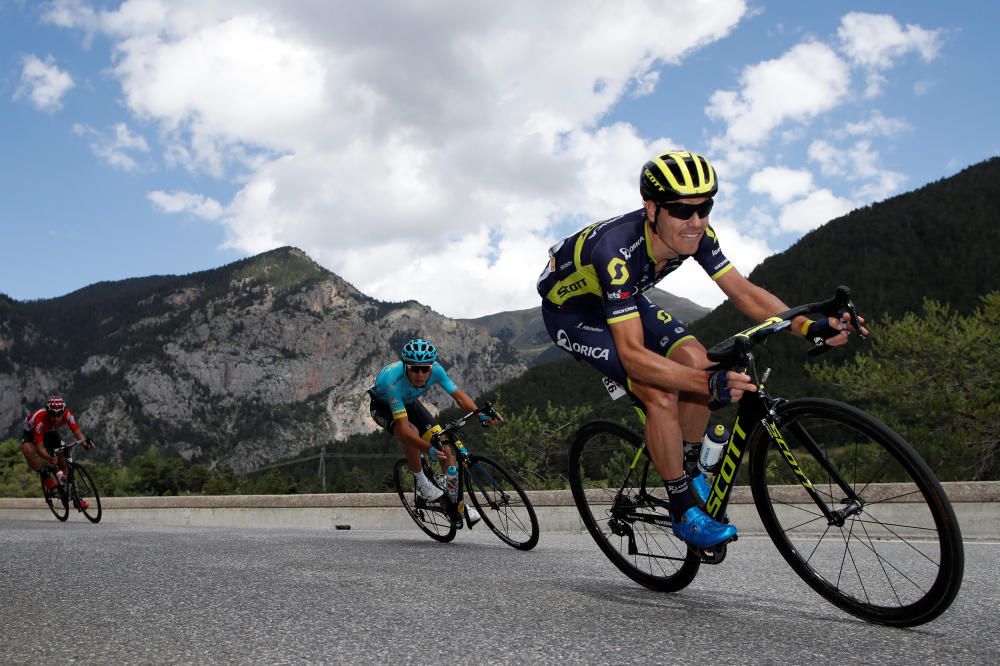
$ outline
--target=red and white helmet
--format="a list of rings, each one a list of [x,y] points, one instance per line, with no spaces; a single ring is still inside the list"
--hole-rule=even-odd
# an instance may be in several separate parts
[[[65,402],[63,398],[59,396],[52,396],[49,397],[45,408],[49,416],[57,417],[62,415],[65,410]]]

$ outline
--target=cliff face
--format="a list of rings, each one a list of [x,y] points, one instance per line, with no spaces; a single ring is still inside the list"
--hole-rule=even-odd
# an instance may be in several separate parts
[[[6,356],[0,368],[0,417],[12,427],[49,392],[64,393],[88,435],[101,439],[103,455],[122,462],[154,443],[192,460],[244,470],[293,454],[306,447],[373,430],[366,392],[379,368],[396,359],[403,342],[418,336],[433,340],[448,372],[461,388],[473,396],[526,370],[525,361],[506,344],[478,327],[448,319],[415,302],[388,304],[369,298],[337,276],[319,267],[298,249],[282,248],[220,269],[176,278],[159,278],[95,285],[58,299],[21,304],[8,300],[0,313],[0,349]],[[427,394],[425,403],[440,407],[452,400],[436,387]],[[82,320],[87,332],[81,336],[61,335],[67,321]]]

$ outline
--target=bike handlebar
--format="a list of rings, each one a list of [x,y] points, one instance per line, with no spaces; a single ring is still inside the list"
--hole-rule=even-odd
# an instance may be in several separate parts
[[[436,445],[440,449],[440,438],[445,435],[464,427],[467,421],[474,416],[481,413],[486,414],[502,423],[503,419],[490,402],[485,402],[482,406],[444,425],[439,432],[434,434],[431,439],[432,445]]]
[[[752,346],[759,343],[769,336],[790,326],[790,321],[796,317],[814,314],[821,314],[827,317],[837,317],[846,312],[851,315],[851,325],[862,339],[866,338],[858,321],[858,317],[855,306],[851,299],[850,289],[843,285],[836,288],[834,296],[827,300],[804,304],[780,313],[760,324],[745,330],[713,346],[708,352],[708,358],[714,362],[724,366],[734,367],[744,362]],[[811,355],[824,352],[830,348],[823,346],[810,351]]]

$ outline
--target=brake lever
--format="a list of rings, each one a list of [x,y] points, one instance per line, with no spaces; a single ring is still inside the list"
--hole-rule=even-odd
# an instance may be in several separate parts
[[[863,341],[867,339],[867,337],[863,332],[855,306],[853,302],[849,301],[847,305],[848,312],[851,317],[851,325],[858,334],[859,338]]]

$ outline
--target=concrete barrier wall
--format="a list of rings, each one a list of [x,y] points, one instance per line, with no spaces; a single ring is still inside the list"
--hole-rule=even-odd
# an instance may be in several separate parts
[[[275,528],[388,530],[409,530],[415,528],[395,493],[359,493],[349,494],[147,497],[111,497],[102,499],[103,515],[102,522],[156,525]],[[1000,482],[943,483],[952,502],[965,538],[979,540],[1000,538]],[[533,491],[528,493],[538,515],[542,531],[565,532],[585,532],[570,491]],[[748,487],[736,487],[728,510],[732,521],[743,534],[764,534]],[[55,520],[41,498],[0,498],[0,519],[27,520]],[[909,504],[897,502],[892,504],[904,523]],[[71,511],[71,520],[86,520],[81,515]]]

